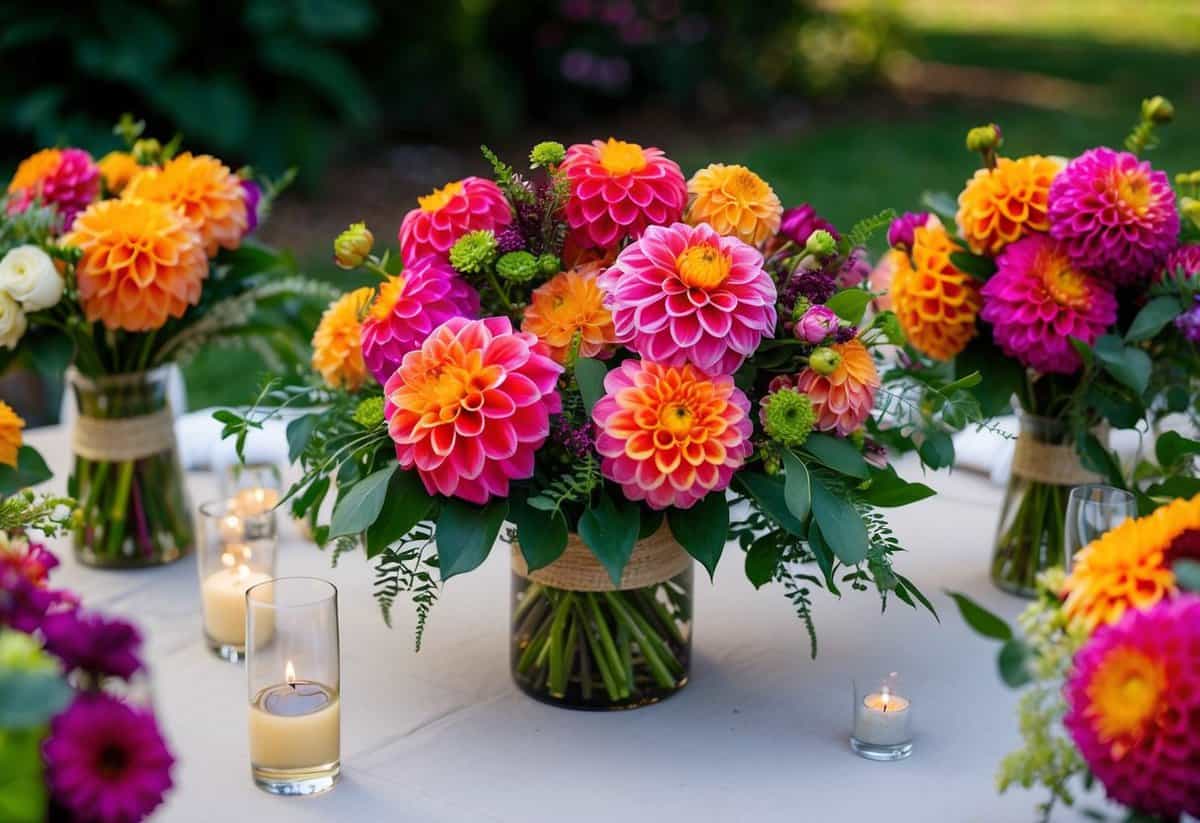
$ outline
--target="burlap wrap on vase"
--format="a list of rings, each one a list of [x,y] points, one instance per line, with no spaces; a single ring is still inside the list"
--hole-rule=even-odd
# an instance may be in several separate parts
[[[1017,437],[1011,470],[1013,475],[1046,485],[1075,486],[1103,482],[1103,477],[1086,469],[1082,464],[1074,443],[1059,444],[1046,442],[1023,428]],[[1107,426],[1101,426],[1092,430],[1101,443],[1106,443],[1109,430]]]
[[[168,408],[154,413],[131,417],[106,419],[80,415],[75,421],[72,434],[72,449],[76,455],[90,460],[108,462],[122,462],[136,460],[173,450],[176,444],[173,415]]]
[[[620,586],[614,586],[611,577],[578,535],[573,533],[569,535],[567,546],[563,553],[554,563],[530,573],[516,540],[512,547],[512,569],[515,574],[546,586],[571,591],[606,591],[639,589],[666,581],[680,574],[690,566],[691,558],[675,539],[665,522],[656,533],[637,542],[629,561],[624,569]]]

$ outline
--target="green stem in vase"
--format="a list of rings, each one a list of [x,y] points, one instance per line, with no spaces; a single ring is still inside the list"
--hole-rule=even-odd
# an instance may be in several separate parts
[[[629,610],[628,606],[614,592],[604,592],[605,596],[614,613],[639,643],[639,647],[646,662],[660,685],[668,688],[675,685],[675,679],[660,655],[661,643],[654,633],[637,621],[639,616]]]

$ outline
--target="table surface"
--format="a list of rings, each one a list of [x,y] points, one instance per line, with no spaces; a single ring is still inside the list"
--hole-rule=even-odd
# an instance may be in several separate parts
[[[742,572],[742,554],[730,547],[711,586],[698,569],[691,681],[681,693],[659,705],[613,714],[566,711],[538,703],[520,694],[508,679],[508,553],[495,550],[481,569],[450,581],[432,612],[421,653],[413,652],[411,609],[399,600],[388,630],[371,595],[372,571],[361,554],[344,556],[333,569],[329,557],[285,525],[278,573],[327,577],[339,587],[342,666],[342,780],[333,792],[314,798],[277,799],[256,790],[249,778],[245,668],[216,659],[202,643],[197,568],[190,558],[168,567],[128,573],[87,569],[74,562],[66,540],[53,545],[63,561],[55,582],[81,592],[86,605],[136,619],[145,634],[156,708],[177,758],[174,789],[154,820],[357,821],[680,821],[747,820],[995,823],[1032,820],[1041,794],[1014,789],[998,797],[993,780],[999,760],[1017,744],[1015,694],[1002,687],[994,668],[995,645],[970,633],[944,591],[961,590],[1010,619],[1025,603],[990,586],[986,569],[1002,490],[971,474],[938,472],[924,478],[940,492],[935,498],[889,513],[896,533],[909,550],[898,565],[933,600],[942,621],[893,601],[882,615],[875,592],[815,596],[820,655],[810,660],[808,638],[778,585],[755,592]],[[848,749],[853,676],[899,671],[913,701],[916,750],[909,760],[893,763],[868,762]],[[28,433],[57,474],[53,484],[64,488],[69,464],[65,431],[52,427]],[[193,504],[215,496],[215,477],[193,472],[188,479]],[[905,458],[900,472],[914,480],[921,469]]]

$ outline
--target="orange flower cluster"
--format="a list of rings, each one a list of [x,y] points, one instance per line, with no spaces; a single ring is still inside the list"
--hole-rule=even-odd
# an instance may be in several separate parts
[[[978,170],[958,197],[959,209],[956,216],[960,232],[972,251],[978,254],[993,254],[1030,232],[1047,232],[1050,226],[1048,207],[1050,184],[1064,166],[1063,160],[1057,158],[1034,155],[1017,159],[999,158],[995,168]]]
[[[200,237],[207,255],[211,257],[221,248],[236,249],[248,228],[248,211],[243,190],[238,177],[215,157],[185,153],[175,157],[159,168],[146,168],[129,181],[122,194],[124,199],[142,199],[168,204],[181,212]]]
[[[367,371],[361,347],[362,317],[372,296],[372,288],[364,287],[343,295],[332,303],[324,312],[312,339],[312,365],[330,387],[357,391],[367,379]]]
[[[964,349],[976,332],[976,318],[981,307],[981,299],[976,281],[969,275],[956,268],[950,260],[950,254],[962,250],[943,228],[917,227],[914,232],[911,265],[897,265],[893,273],[891,288],[892,305],[903,330],[913,346],[930,357],[940,360],[950,360]]]
[[[616,342],[615,332],[611,313],[603,304],[604,295],[596,282],[597,275],[606,267],[598,263],[591,263],[559,274],[532,292],[530,305],[525,309],[522,330],[533,334],[546,343],[555,362],[566,363],[574,336],[578,333],[580,337],[578,356],[583,357],[605,357],[610,355]]]

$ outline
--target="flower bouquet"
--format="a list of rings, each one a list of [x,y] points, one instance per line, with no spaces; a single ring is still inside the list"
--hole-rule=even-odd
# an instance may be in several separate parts
[[[334,243],[337,264],[370,272],[378,284],[348,293],[329,306],[313,338],[315,376],[269,384],[246,416],[220,412],[228,436],[241,437],[286,406],[303,408],[288,426],[288,443],[304,474],[286,495],[296,516],[310,517],[318,543],[335,543],[335,555],[362,545],[375,565],[377,595],[386,615],[401,592],[410,592],[418,613],[417,645],[441,582],[480,566],[499,537],[510,545],[513,580],[511,662],[515,682],[530,695],[554,704],[590,708],[635,707],[670,695],[687,682],[691,641],[693,557],[712,575],[730,538],[744,550],[746,573],[756,587],[778,580],[815,641],[810,596],[814,587],[876,589],[883,599],[930,605],[911,582],[891,568],[899,546],[876,507],[904,505],[933,493],[899,478],[868,433],[880,385],[875,356],[899,334],[890,312],[864,319],[871,297],[862,245],[872,228],[887,226],[889,213],[863,222],[843,236],[805,205],[786,212],[768,183],[745,167],[711,164],[688,179],[660,149],[612,139],[570,146],[543,142],[532,150],[530,172],[520,174],[486,149],[496,180],[468,176],[421,198],[399,227],[400,270],[391,254],[375,255],[370,230],[354,224]],[[328,523],[321,504],[336,490]]]
[[[1200,727],[1197,721],[1200,674],[1200,495],[1189,499],[1179,498],[1138,519],[1127,520],[1079,551],[1070,574],[1056,567],[1038,577],[1038,597],[1018,619],[1019,632],[962,595],[954,595],[967,622],[981,634],[1002,642],[998,667],[1008,686],[1025,689],[1019,704],[1022,747],[1005,758],[998,773],[998,788],[1043,786],[1050,798],[1039,806],[1042,820],[1049,820],[1055,805],[1074,806],[1078,792],[1099,781],[1110,800],[1128,810],[1127,823],[1175,823],[1183,815],[1200,816]],[[1104,814],[1087,812],[1092,819],[1104,820]]]
[[[1000,156],[1001,132],[994,124],[971,130],[966,145],[982,154],[983,163],[954,202],[942,194],[925,198],[934,212],[904,215],[889,232],[892,249],[881,263],[880,282],[890,279],[889,298],[910,344],[903,379],[920,380],[932,372],[978,372],[984,378],[973,390],[986,416],[1009,412],[1014,395],[1022,410],[1011,478],[999,524],[991,574],[998,587],[1032,596],[1039,571],[1065,563],[1063,531],[1067,495],[1071,486],[1100,481],[1137,489],[1142,511],[1153,505],[1148,495],[1178,494],[1187,477],[1146,489],[1154,472],[1141,464],[1126,471],[1106,445],[1107,428],[1152,429],[1169,414],[1196,415],[1195,390],[1200,371],[1200,246],[1200,231],[1192,219],[1184,220],[1166,175],[1138,157],[1155,143],[1155,126],[1171,119],[1170,103],[1155,97],[1144,103],[1141,120],[1121,152],[1100,146],[1069,160],[1036,154],[1013,159]],[[954,445],[942,434],[921,439],[922,453],[931,464],[950,465]],[[1193,174],[1177,177],[1184,194],[1195,194]],[[1197,202],[1186,197],[1181,201],[1195,217]],[[1177,456],[1168,444],[1168,463]]]
[[[117,129],[130,143],[130,152],[113,152],[97,163],[80,149],[44,149],[21,163],[9,185],[0,220],[0,371],[22,352],[22,338],[34,331],[66,339],[73,353],[68,376],[79,412],[73,433],[74,468],[69,487],[81,506],[73,543],[82,562],[104,566],[138,566],[172,562],[193,548],[193,529],[177,458],[172,414],[167,400],[167,366],[187,360],[204,345],[239,345],[255,334],[257,351],[293,356],[303,344],[262,322],[261,310],[273,308],[285,312],[295,296],[325,292],[294,275],[289,258],[245,241],[285,181],[260,185],[244,173],[236,174],[215,157],[178,152],[178,139],[165,146],[141,136],[141,125],[125,118]]]

